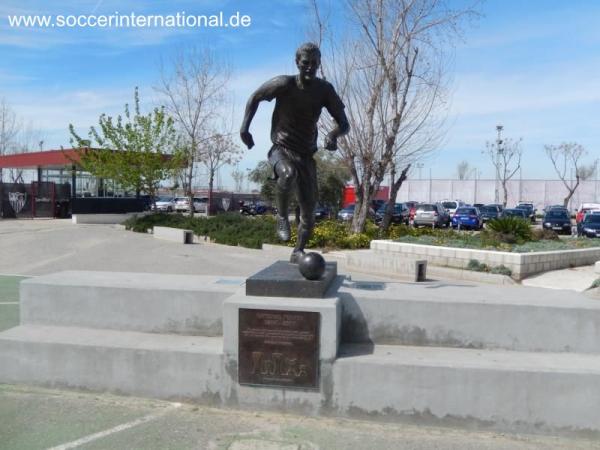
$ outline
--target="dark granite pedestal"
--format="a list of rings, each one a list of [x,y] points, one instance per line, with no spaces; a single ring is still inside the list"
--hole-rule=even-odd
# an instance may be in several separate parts
[[[299,271],[297,264],[292,264],[286,261],[277,261],[270,266],[253,275],[246,280],[246,295],[251,296],[285,297],[316,298],[323,298],[331,284],[337,275],[337,262],[327,262],[325,272],[321,279],[317,280],[306,280]]]

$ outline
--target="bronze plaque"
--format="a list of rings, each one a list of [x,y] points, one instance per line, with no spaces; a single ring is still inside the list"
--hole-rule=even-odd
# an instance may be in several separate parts
[[[320,332],[320,314],[316,312],[307,312],[280,310],[247,309],[239,308],[239,330],[238,375],[240,384],[262,385],[298,388],[319,388],[319,354]]]

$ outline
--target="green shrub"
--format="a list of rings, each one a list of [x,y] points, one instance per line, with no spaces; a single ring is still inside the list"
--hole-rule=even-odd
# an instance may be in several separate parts
[[[501,264],[500,266],[496,266],[491,269],[491,273],[495,274],[499,274],[509,276],[513,275],[512,274],[512,270],[509,268]]]
[[[489,271],[489,267],[486,264],[482,263],[476,259],[470,259],[466,268],[469,270],[481,272],[485,272]]]
[[[495,233],[494,237],[502,242],[513,244],[512,243],[526,242],[532,240],[532,233],[529,221],[524,219],[512,216],[508,216],[492,220],[487,223],[487,228],[488,234],[492,232]]]
[[[340,249],[356,249],[369,248],[371,240],[376,239],[379,233],[379,227],[370,221],[367,222],[364,233],[352,234],[349,229],[349,224],[330,220],[325,220],[316,225],[307,246],[309,248]],[[292,226],[292,236],[289,245],[294,246],[297,241],[296,227]]]
[[[542,229],[534,229],[532,232],[532,240],[536,241],[547,240],[559,240],[559,237],[557,233],[553,230],[547,229]]]
[[[239,245],[250,248],[261,248],[263,243],[274,243],[278,242],[274,232],[275,221],[273,217],[269,216],[248,217],[235,213],[220,214],[211,218],[201,217],[192,218],[178,214],[166,214],[160,213],[137,218],[128,219],[124,224],[127,229],[139,232],[146,232],[146,230],[155,226],[164,226],[191,230],[197,235],[210,237],[213,242],[235,246]]]
[[[597,278],[592,284],[590,287],[590,289],[596,288],[600,288],[600,278]]]

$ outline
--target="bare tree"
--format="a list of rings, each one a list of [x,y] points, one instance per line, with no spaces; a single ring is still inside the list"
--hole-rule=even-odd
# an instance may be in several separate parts
[[[339,141],[339,148],[351,173],[356,192],[356,205],[352,225],[352,232],[363,231],[371,201],[392,166],[405,167],[434,149],[443,135],[442,123],[447,107],[445,96],[446,62],[447,43],[456,36],[461,21],[472,13],[470,9],[451,10],[440,0],[416,0],[408,2],[393,0],[345,0],[350,20],[347,27],[339,27],[344,32],[350,29],[357,31],[343,35],[336,35],[322,23],[325,15],[317,13],[316,1],[312,3],[320,33],[324,40],[323,73],[336,87],[346,105],[346,111],[351,127],[350,133]]]
[[[583,181],[589,180],[590,179],[594,176],[596,169],[596,163],[592,163],[594,164],[582,165],[578,168],[579,178]]]
[[[14,143],[8,153],[28,153],[37,143],[44,141],[41,139],[42,135],[40,130],[36,128],[34,124],[30,121],[24,126],[20,128]],[[24,183],[23,174],[23,169],[16,168],[8,169],[9,178],[12,183]]]
[[[236,167],[231,173],[232,178],[235,184],[234,189],[235,192],[241,192],[243,188],[243,184],[245,179],[245,175],[243,171],[239,170],[239,168],[236,164]]]
[[[569,194],[563,200],[565,208],[581,182],[583,174],[585,178],[592,176],[587,173],[587,167],[580,165],[580,158],[587,153],[584,147],[579,144],[572,142],[570,143],[564,142],[559,145],[544,145],[545,151],[552,163],[558,176],[566,188]],[[592,174],[594,170],[592,165]]]
[[[460,180],[464,180],[468,179],[469,173],[470,173],[472,169],[467,161],[464,160],[457,164],[457,171],[458,179]]]
[[[411,168],[412,164],[408,163],[402,170],[399,177],[396,179],[396,164],[393,165],[391,171],[391,189],[389,201],[387,203],[385,213],[382,220],[380,227],[383,233],[387,232],[391,223],[391,219],[395,208],[395,200],[398,192],[400,188],[404,181],[408,178],[408,174]]]
[[[227,165],[235,164],[239,161],[242,152],[238,145],[232,141],[231,134],[225,135],[217,133],[214,133],[202,156],[201,163],[207,168],[209,181],[208,197],[207,214],[210,214],[212,203],[212,197],[214,185],[214,178],[216,173],[222,166]]]
[[[185,156],[185,170],[182,185],[191,205],[193,205],[193,191],[192,187],[197,162],[203,161],[210,152],[209,146],[215,135],[214,130],[225,100],[225,89],[230,76],[228,67],[219,60],[213,52],[206,48],[200,49],[193,48],[180,53],[171,61],[172,65],[169,71],[161,67],[161,84],[155,89],[166,97],[167,109],[178,125],[182,136],[180,146]],[[193,216],[193,207],[189,207]]]
[[[520,137],[518,140],[510,139],[503,140],[501,137],[502,126],[498,126],[498,139],[494,142],[487,142],[484,152],[490,159],[496,171],[496,178],[499,182],[503,191],[503,198],[502,202],[505,207],[508,199],[508,182],[517,172],[521,166],[521,161],[523,150],[521,146],[522,139]]]
[[[12,153],[17,144],[16,139],[21,129],[20,123],[15,112],[3,97],[0,101],[0,156]],[[0,182],[3,182],[3,175],[2,168],[0,168]]]

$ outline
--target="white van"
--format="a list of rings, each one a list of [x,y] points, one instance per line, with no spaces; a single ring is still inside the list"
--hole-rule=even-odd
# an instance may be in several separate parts
[[[444,208],[445,209],[447,210],[451,218],[455,213],[457,209],[457,208],[462,207],[467,205],[461,200],[444,200],[440,202]]]

